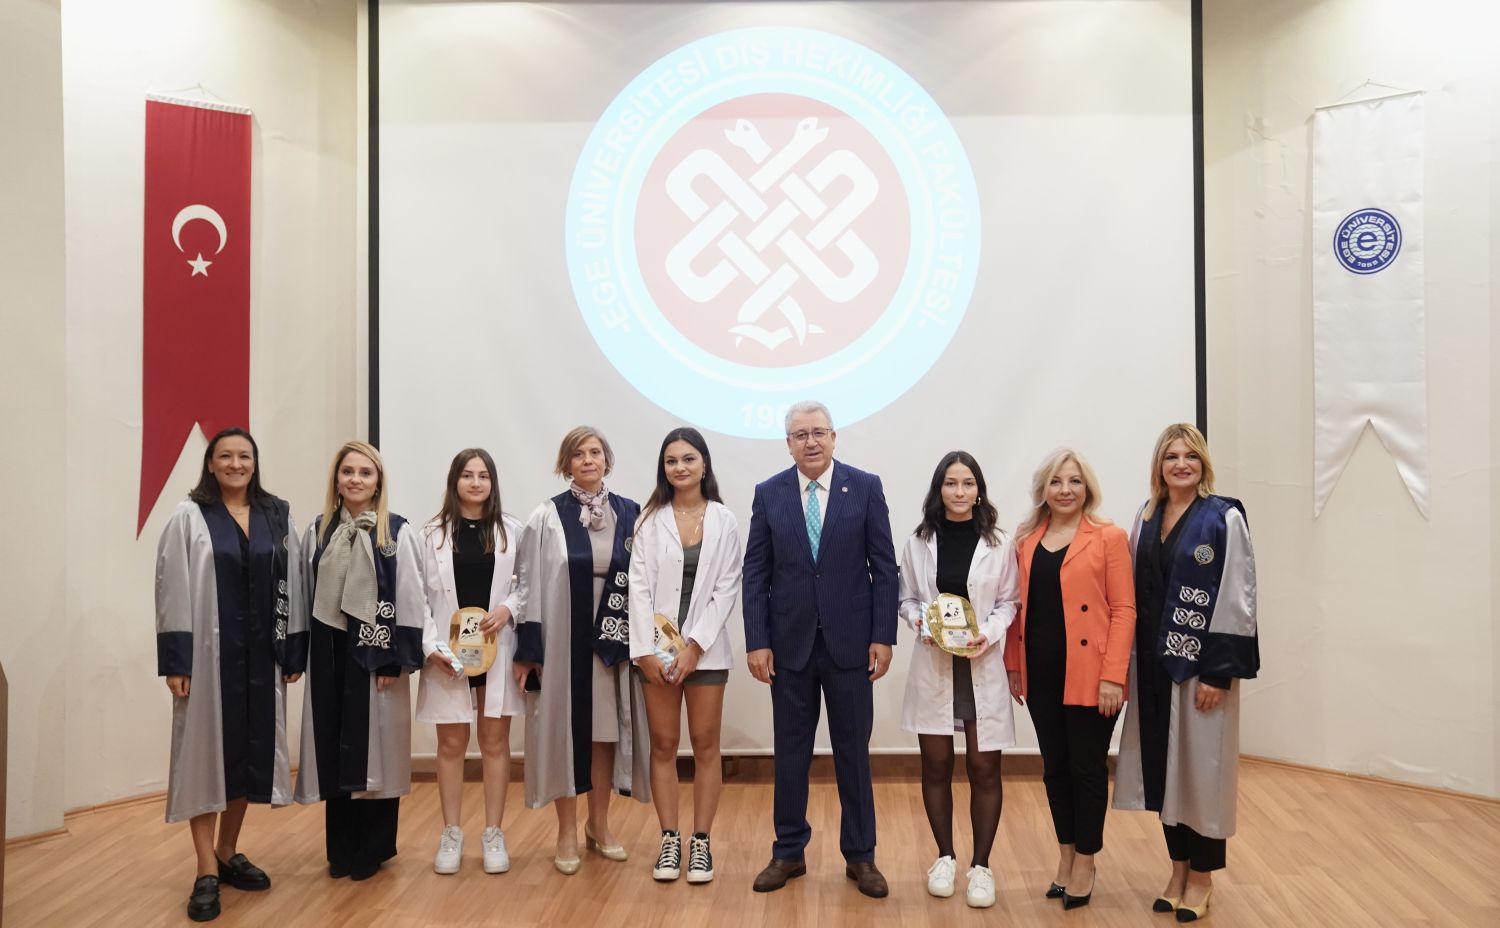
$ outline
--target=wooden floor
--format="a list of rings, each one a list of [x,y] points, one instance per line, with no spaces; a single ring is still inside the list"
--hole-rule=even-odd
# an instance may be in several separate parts
[[[320,807],[252,808],[240,847],[275,879],[272,891],[252,894],[225,888],[220,926],[600,925],[612,928],[774,926],[894,925],[1159,926],[1175,922],[1148,910],[1168,871],[1158,820],[1150,814],[1110,812],[1093,905],[1067,914],[1041,896],[1056,862],[1043,790],[1036,777],[1008,776],[1001,832],[993,857],[1000,899],[991,910],[969,910],[961,897],[934,900],[925,893],[925,870],[935,854],[915,782],[887,779],[876,783],[880,866],[892,885],[890,899],[866,900],[845,877],[837,848],[838,803],[832,782],[816,782],[809,816],[816,834],[808,852],[809,874],[775,894],[752,894],[749,883],[769,856],[771,785],[753,780],[728,782],[713,840],[718,878],[711,885],[655,884],[649,877],[658,831],[650,807],[616,798],[615,828],[633,856],[624,864],[587,854],[580,874],[564,877],[551,866],[556,821],[550,809],[526,810],[514,785],[505,829],[514,865],[507,875],[486,876],[480,867],[481,800],[478,783],[465,786],[467,844],[461,874],[437,877],[430,869],[440,822],[435,786],[420,782],[401,807],[400,853],[376,878],[358,884],[326,877]],[[1279,927],[1426,925],[1500,926],[1500,805],[1248,761],[1242,768],[1240,834],[1229,844],[1229,868],[1217,879],[1210,925]],[[74,816],[68,835],[10,848],[3,923],[8,927],[187,925],[183,906],[194,875],[187,827],[163,825],[160,801]],[[965,787],[956,785],[960,862],[969,848]]]

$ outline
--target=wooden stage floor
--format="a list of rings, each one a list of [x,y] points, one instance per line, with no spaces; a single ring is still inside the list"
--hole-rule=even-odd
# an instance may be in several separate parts
[[[440,825],[435,785],[419,782],[402,804],[399,855],[369,882],[332,881],[326,875],[320,807],[251,808],[240,848],[273,876],[274,887],[263,894],[224,889],[221,926],[607,926],[611,928],[866,925],[985,925],[1102,927],[1176,924],[1148,907],[1168,875],[1163,840],[1155,815],[1110,811],[1092,906],[1068,913],[1042,896],[1056,861],[1040,778],[1007,775],[1001,831],[993,858],[999,902],[990,910],[969,910],[961,896],[936,900],[925,893],[925,870],[935,854],[916,781],[895,777],[877,779],[878,862],[892,885],[887,900],[866,900],[845,877],[837,848],[838,802],[832,781],[816,779],[809,812],[815,838],[808,850],[809,874],[775,894],[754,894],[749,883],[769,857],[771,785],[739,777],[727,781],[714,837],[717,879],[709,885],[658,884],[649,879],[658,833],[652,808],[616,797],[613,816],[632,859],[620,864],[587,854],[579,874],[568,878],[553,870],[554,814],[523,808],[519,784],[512,784],[505,831],[514,866],[508,874],[485,876],[480,867],[481,795],[478,783],[466,783],[464,867],[457,876],[437,876],[430,868]],[[1239,834],[1229,844],[1229,868],[1217,878],[1209,926],[1500,926],[1500,804],[1254,762],[1242,767]],[[159,800],[72,816],[65,835],[10,847],[3,919],[6,927],[187,925],[184,908],[194,872],[187,826],[166,826]],[[970,843],[961,763],[955,790],[958,850],[963,873]],[[684,827],[690,822],[687,788],[683,791]]]

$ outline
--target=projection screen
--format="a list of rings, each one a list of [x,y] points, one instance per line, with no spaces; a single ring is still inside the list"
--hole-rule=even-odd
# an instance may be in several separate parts
[[[650,493],[661,436],[682,423],[705,431],[726,502],[747,527],[754,484],[791,464],[781,426],[787,404],[808,397],[827,403],[838,427],[836,458],[882,476],[898,551],[914,527],[936,461],[954,447],[977,455],[1005,527],[1025,514],[1031,471],[1052,448],[1074,446],[1092,462],[1104,485],[1103,513],[1126,523],[1145,494],[1150,450],[1162,425],[1195,418],[1193,134],[1189,0],[1054,0],[1050,2],[392,2],[378,5],[378,389],[371,402],[398,512],[422,522],[439,507],[448,461],[459,448],[481,445],[495,454],[505,508],[521,519],[565,485],[550,473],[562,433],[582,422],[602,428],[619,457],[609,488],[641,501]],[[745,672],[739,612],[729,621],[736,657],[726,697],[723,749],[731,754],[770,751],[770,693]],[[898,729],[912,634],[903,628],[890,675],[875,685],[874,751],[915,751],[915,738]],[[1036,745],[1025,711],[1017,709],[1021,748]],[[431,750],[431,732],[416,732],[415,750]]]

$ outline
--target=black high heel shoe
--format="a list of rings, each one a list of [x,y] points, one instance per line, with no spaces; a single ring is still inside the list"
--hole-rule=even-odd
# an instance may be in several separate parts
[[[1094,886],[1097,881],[1097,870],[1096,870],[1088,893],[1081,896],[1076,896],[1068,893],[1064,887],[1063,896],[1063,906],[1065,910],[1069,910],[1086,906],[1090,903]]]
[[[1062,898],[1065,894],[1065,888],[1063,885],[1053,882],[1049,886],[1045,893],[1045,898],[1049,899]]]

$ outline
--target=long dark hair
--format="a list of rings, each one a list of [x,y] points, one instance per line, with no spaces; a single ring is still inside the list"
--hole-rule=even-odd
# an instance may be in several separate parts
[[[461,451],[454,457],[450,465],[441,509],[434,519],[444,541],[454,536],[461,513],[460,500],[456,489],[458,480],[468,463],[475,458],[479,458],[488,471],[491,479],[491,493],[485,502],[480,521],[490,528],[484,534],[484,550],[486,554],[493,553],[493,535],[497,529],[500,537],[500,552],[506,551],[508,546],[507,534],[503,522],[503,512],[496,468],[493,457],[483,448],[469,448]]]
[[[945,511],[941,492],[948,468],[956,463],[964,464],[972,473],[975,479],[978,496],[973,509],[973,517],[980,534],[991,546],[999,543],[1001,532],[997,529],[998,513],[988,496],[984,475],[976,459],[968,452],[957,450],[948,453],[942,458],[934,471],[929,488],[923,503],[923,518],[916,530],[916,535],[924,540],[933,537],[944,521]]]
[[[669,432],[663,440],[657,456],[656,485],[641,514],[638,524],[643,524],[654,512],[670,504],[676,493],[665,472],[664,455],[668,446],[677,441],[687,442],[703,457],[704,475],[701,482],[701,491],[706,500],[723,503],[713,470],[711,454],[703,437],[699,431],[690,427],[680,427]]]
[[[257,444],[248,431],[239,427],[230,427],[221,430],[210,439],[204,452],[202,468],[199,481],[189,494],[190,500],[201,505],[210,505],[222,502],[218,481],[210,469],[210,464],[219,442],[228,437],[236,436],[245,438],[251,446],[254,468],[247,490],[247,502],[256,506],[264,506],[276,498],[264,490],[261,481],[261,468]]]

